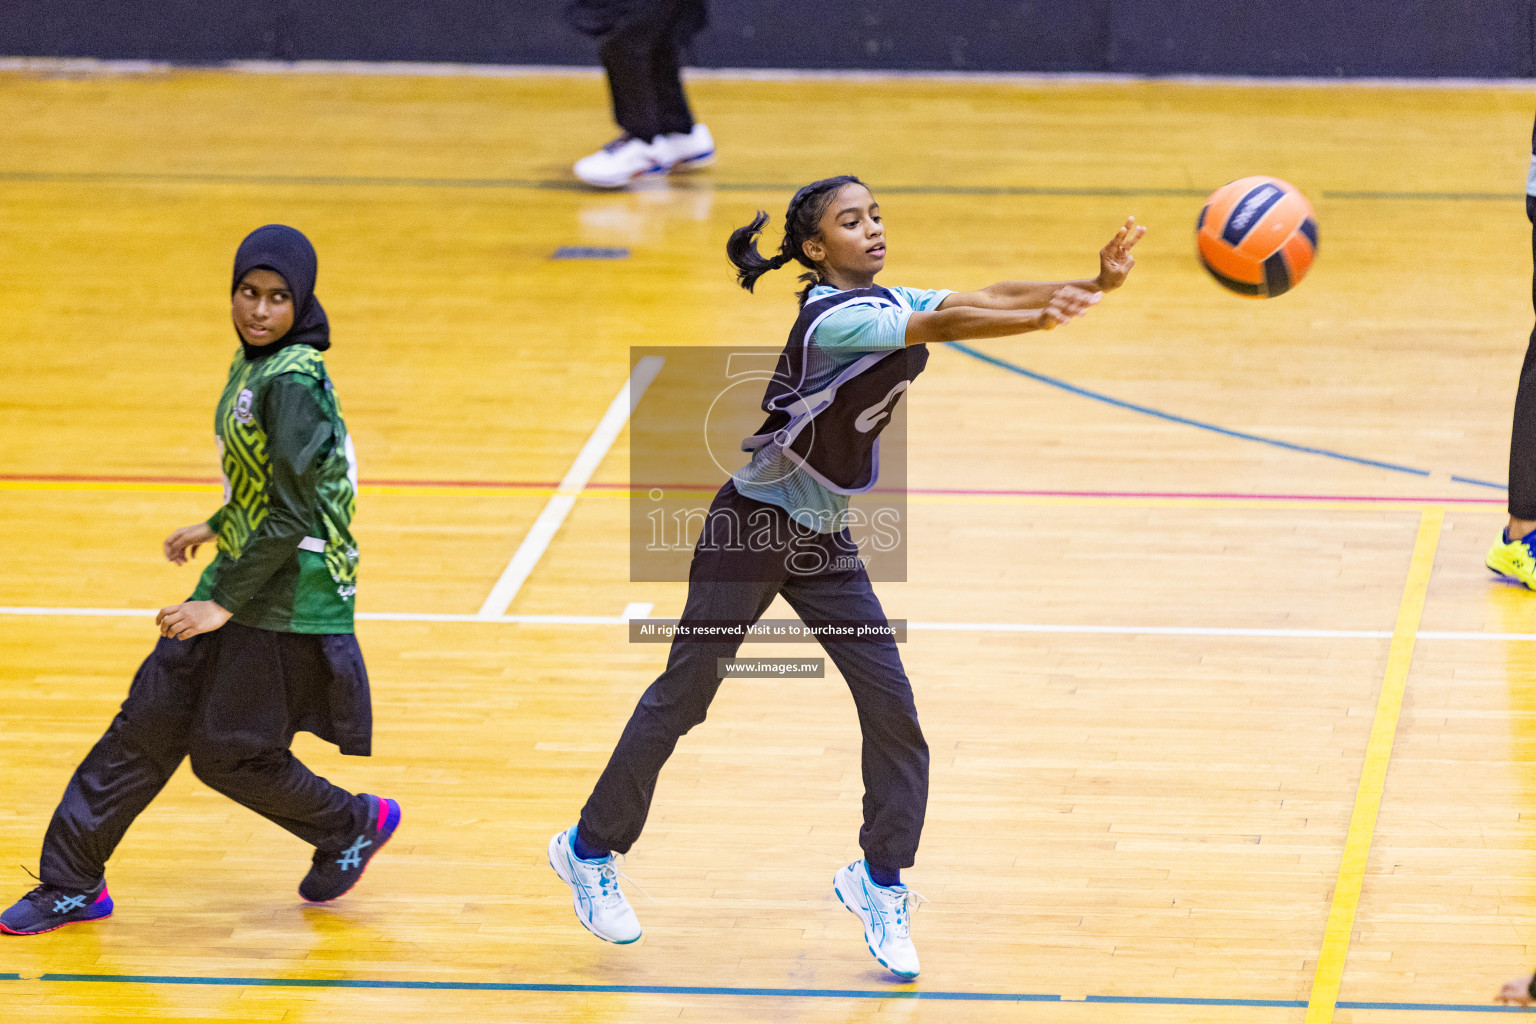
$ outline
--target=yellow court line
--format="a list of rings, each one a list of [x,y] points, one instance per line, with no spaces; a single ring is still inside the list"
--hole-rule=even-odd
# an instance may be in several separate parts
[[[1425,509],[1422,513],[1365,756],[1305,1019],[1306,1024],[1331,1024],[1339,992],[1403,700],[1412,657],[1444,517],[1443,509]]]

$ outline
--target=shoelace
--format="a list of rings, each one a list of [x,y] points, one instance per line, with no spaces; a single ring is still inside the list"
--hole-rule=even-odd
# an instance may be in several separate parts
[[[896,935],[902,938],[910,938],[910,923],[911,915],[915,913],[921,905],[930,902],[927,898],[912,890],[906,889],[901,899],[897,903],[894,911]]]
[[[48,890],[55,888],[43,883],[38,875],[25,865],[21,865],[23,871],[39,883],[22,898],[36,904],[40,898],[48,896]]]
[[[603,151],[611,154],[631,141],[636,137],[626,133],[614,139],[603,147]]]
[[[647,899],[651,899],[648,892],[617,866],[623,862],[623,854],[615,854],[599,867],[599,893],[598,900],[606,906],[612,906],[624,900],[619,885],[620,877],[628,882]]]

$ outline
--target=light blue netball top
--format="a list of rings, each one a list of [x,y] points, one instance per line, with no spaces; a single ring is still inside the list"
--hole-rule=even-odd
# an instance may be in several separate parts
[[[816,327],[805,351],[805,379],[799,390],[808,395],[829,385],[840,372],[870,352],[904,349],[907,324],[913,312],[935,310],[953,291],[893,287],[888,288],[905,307],[853,303],[831,311]],[[768,446],[756,452],[751,462],[732,474],[737,491],[747,497],[783,508],[799,523],[823,533],[840,533],[849,498],[820,484],[785,455],[780,447]],[[812,289],[807,298],[807,304],[837,294],[839,290],[823,285]]]

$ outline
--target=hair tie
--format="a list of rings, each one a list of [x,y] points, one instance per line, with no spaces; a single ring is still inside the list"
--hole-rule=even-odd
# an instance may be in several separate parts
[[[769,259],[769,263],[772,265],[773,269],[777,269],[781,268],[791,261],[792,257],[788,254],[780,253]]]

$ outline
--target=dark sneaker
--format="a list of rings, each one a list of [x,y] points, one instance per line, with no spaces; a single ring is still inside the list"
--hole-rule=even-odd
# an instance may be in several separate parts
[[[369,861],[393,835],[401,819],[401,808],[395,800],[363,794],[370,807],[369,827],[343,849],[330,851],[317,849],[314,855],[312,868],[298,887],[302,898],[311,903],[329,902],[345,894],[359,881]]]
[[[65,889],[46,884],[39,885],[0,916],[0,932],[12,935],[34,935],[52,931],[69,924],[102,919],[112,914],[114,906],[104,879],[93,888],[83,891]]]

